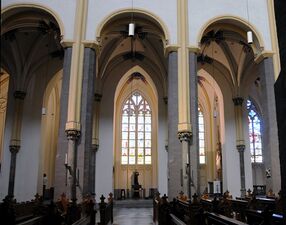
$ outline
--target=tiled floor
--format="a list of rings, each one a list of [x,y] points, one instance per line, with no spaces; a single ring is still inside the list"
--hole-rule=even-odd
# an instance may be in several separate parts
[[[153,225],[152,216],[152,208],[114,208],[114,225]]]

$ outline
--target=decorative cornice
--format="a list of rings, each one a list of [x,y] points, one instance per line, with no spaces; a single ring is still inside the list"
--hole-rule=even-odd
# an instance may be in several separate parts
[[[99,54],[100,49],[100,45],[98,41],[88,40],[83,40],[82,42],[84,46],[84,47],[89,48],[91,48],[95,50],[97,54],[98,52]]]
[[[233,101],[235,106],[239,106],[240,105],[241,107],[244,100],[242,97],[235,97],[237,98],[233,98]]]
[[[179,131],[177,135],[179,140],[180,140],[180,142],[184,141],[189,142],[191,142],[192,134],[192,132],[190,131]]]
[[[255,59],[254,60],[255,63],[258,64],[260,63],[263,59],[273,57],[273,55],[276,53],[272,51],[269,51],[263,50],[260,54],[256,55]]]
[[[20,146],[18,145],[11,145],[10,144],[9,149],[12,154],[14,153],[18,153],[20,148]]]
[[[102,97],[102,95],[98,93],[95,93],[94,96],[94,100],[98,102],[100,102]]]
[[[167,45],[164,50],[164,54],[166,57],[169,53],[173,52],[177,52],[179,48],[179,46],[177,45]]]
[[[201,52],[201,48],[197,46],[188,46],[189,52],[192,52],[198,54]]]
[[[245,145],[238,145],[236,146],[238,151],[239,152],[244,152],[245,148]]]
[[[66,131],[67,139],[70,140],[78,140],[80,138],[81,132],[78,130],[66,130],[65,133]]]
[[[65,48],[72,47],[74,43],[74,40],[68,39],[62,39],[64,40],[60,40],[62,41],[60,42],[64,49]]]
[[[13,95],[15,99],[19,99],[24,100],[25,96],[26,96],[26,92],[20,91],[15,91]]]

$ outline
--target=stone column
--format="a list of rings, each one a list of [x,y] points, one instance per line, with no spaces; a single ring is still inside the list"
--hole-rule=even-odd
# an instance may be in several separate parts
[[[92,144],[93,116],[94,89],[95,84],[96,68],[96,58],[95,49],[85,47],[84,52],[83,77],[82,85],[81,102],[81,109],[80,113],[81,115],[80,119],[81,125],[81,139],[78,148],[78,167],[80,176],[79,183],[82,188],[83,195],[90,194],[94,191],[91,186],[91,175],[90,166],[93,156]]]
[[[189,84],[190,88],[190,110],[191,116],[192,132],[192,136],[189,155],[190,161],[189,159],[190,167],[189,165],[190,171],[189,170],[190,181],[190,189],[191,187],[190,193],[195,193],[199,194],[200,190],[199,177],[199,148],[198,125],[198,94],[197,61],[197,57],[196,53],[190,51],[189,56],[189,68],[190,80]]]
[[[15,91],[14,93],[15,103],[14,114],[12,132],[9,149],[11,153],[10,171],[9,175],[8,196],[13,197],[14,193],[15,178],[16,168],[16,160],[17,154],[20,148],[21,144],[20,142],[21,136],[22,118],[23,114],[24,100],[26,93],[22,91]]]
[[[68,176],[69,180],[68,184],[70,191],[68,194],[68,196],[72,201],[73,204],[76,204],[77,197],[76,192],[76,187],[78,182],[77,173],[77,153],[78,141],[80,137],[80,131],[74,130],[66,130],[66,133],[68,141],[68,162],[67,167],[69,174]]]
[[[235,97],[237,98],[233,98],[234,105],[235,111],[236,132],[237,142],[236,140],[237,145],[236,146],[239,153],[240,165],[240,171],[241,189],[241,197],[243,197],[246,195],[245,180],[245,175],[244,156],[245,144],[243,131],[242,118],[242,104],[244,99],[240,97]]]
[[[64,52],[63,74],[61,91],[60,104],[60,116],[59,133],[57,147],[57,155],[55,165],[55,198],[57,199],[62,193],[66,192],[66,185],[67,181],[65,163],[65,154],[67,154],[68,142],[65,131],[65,124],[67,120],[67,109],[68,105],[69,87],[70,75],[69,77],[71,65],[72,48],[70,46],[69,48],[65,48]]]
[[[182,144],[182,167],[181,172],[182,185],[182,190],[190,199],[191,197],[191,192],[190,173],[190,166],[191,168],[190,159],[190,148],[192,136],[192,133],[187,131],[183,132],[178,132],[178,138]]]
[[[181,146],[180,142],[177,137],[178,121],[178,56],[177,52],[170,52],[168,59],[169,66],[168,64],[168,193],[169,199],[176,197],[182,188],[183,183],[182,176],[182,157]]]
[[[273,63],[272,58],[265,58],[259,65],[259,72],[261,80],[261,91],[262,95],[261,97],[262,101],[261,103],[263,115],[262,137],[263,143],[263,156],[265,168],[271,170],[271,177],[266,179],[267,191],[271,188],[277,194],[281,188],[281,180],[280,167],[279,154],[278,135],[277,126],[275,101],[274,88],[274,74]]]
[[[20,148],[20,146],[15,145],[11,145],[10,144],[9,149],[11,153],[10,168],[9,181],[8,192],[8,196],[13,197],[14,195],[14,187],[15,181],[16,163],[16,157],[18,152]]]

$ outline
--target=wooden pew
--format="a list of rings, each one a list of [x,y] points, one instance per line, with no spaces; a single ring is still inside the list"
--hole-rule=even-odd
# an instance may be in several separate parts
[[[247,209],[249,202],[245,200],[232,199],[230,200],[231,204],[231,209],[235,214],[235,218],[240,221],[244,222],[246,221],[245,210]]]
[[[99,203],[100,215],[100,222],[97,224],[102,225],[106,225],[111,223],[112,225],[113,221],[113,201],[112,194],[109,194],[109,199],[107,203],[103,200],[105,200],[105,197],[102,195],[100,199],[102,201]]]
[[[244,212],[246,213],[247,223],[250,225],[283,225],[283,215],[281,214],[272,213],[272,212],[266,209],[265,211],[259,210],[248,209]]]
[[[230,218],[219,214],[208,212],[206,214],[206,221],[208,225],[247,225],[246,223]]]
[[[194,225],[199,225],[202,223],[203,219],[203,210],[199,201],[198,200],[198,196],[195,194],[194,193],[192,201],[185,201],[178,199],[174,199],[171,205],[172,206],[171,209],[172,214],[185,223],[189,225],[189,224]]]

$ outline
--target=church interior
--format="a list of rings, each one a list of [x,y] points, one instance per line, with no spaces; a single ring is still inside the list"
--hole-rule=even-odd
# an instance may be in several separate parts
[[[164,225],[187,224],[196,225],[245,224],[286,225],[286,151],[285,146],[286,119],[286,4],[281,0],[210,1],[202,0],[110,1],[94,0],[3,0],[1,4],[1,64],[0,87],[0,221],[5,221],[9,224],[116,224],[160,224]]]

